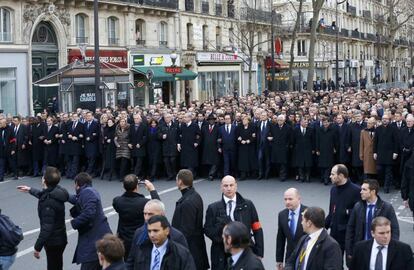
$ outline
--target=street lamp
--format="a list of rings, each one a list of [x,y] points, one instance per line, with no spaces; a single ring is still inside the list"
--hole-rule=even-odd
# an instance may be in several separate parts
[[[176,73],[172,73],[173,78],[172,87],[173,97],[174,105],[176,105],[176,81],[175,79]],[[174,68],[176,67],[177,54],[175,52],[170,55],[170,56],[172,63],[171,67]]]
[[[336,75],[335,84],[336,90],[339,90],[339,51],[339,29],[337,25],[338,21],[338,5],[340,5],[348,1],[346,0],[345,0],[338,2],[338,0],[336,2],[336,7],[335,11],[336,17],[335,25],[331,25],[335,27],[336,33],[336,60],[335,58]]]
[[[100,107],[101,108],[103,104],[102,102],[102,98],[103,94],[101,91],[100,86],[100,69],[99,48],[99,22],[98,11],[99,7],[98,0],[94,0],[94,6],[93,4],[94,12],[94,55],[95,77],[95,83],[96,107]]]

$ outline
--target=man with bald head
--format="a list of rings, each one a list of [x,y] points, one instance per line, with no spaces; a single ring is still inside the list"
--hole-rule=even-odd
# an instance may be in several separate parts
[[[284,196],[284,203],[286,208],[278,213],[278,229],[276,247],[276,254],[277,270],[282,270],[284,261],[289,258],[296,246],[300,238],[305,234],[301,225],[302,219],[302,213],[308,207],[301,204],[301,197],[298,190],[295,188],[290,188],[285,191]]]
[[[253,237],[251,249],[256,256],[263,257],[264,251],[264,244],[263,233],[256,209],[253,202],[241,196],[237,191],[237,183],[234,177],[227,175],[222,179],[221,186],[222,196],[220,200],[213,203],[208,206],[204,228],[206,236],[212,240],[211,251],[211,270],[222,270],[226,269],[227,259],[230,255],[225,253],[225,251],[222,236],[223,229],[225,225],[233,221],[240,221],[246,226]]]

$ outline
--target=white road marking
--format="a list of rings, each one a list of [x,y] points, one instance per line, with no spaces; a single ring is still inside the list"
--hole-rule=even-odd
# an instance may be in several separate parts
[[[398,210],[402,210],[406,208],[404,205],[400,205],[398,208]]]
[[[31,247],[26,249],[18,252],[15,258],[19,258],[30,253],[34,251],[34,246]],[[103,208],[104,212],[111,211],[105,214],[107,218],[108,218],[117,214],[116,211],[113,211],[113,206],[108,206],[110,207]],[[178,189],[177,187],[171,187],[173,188],[166,189],[159,192],[157,193],[160,195],[168,193]],[[26,236],[40,231],[40,228],[39,228],[24,232],[23,235]],[[67,231],[67,236],[69,236],[77,232],[76,230],[71,229]],[[204,181],[204,179],[200,179],[202,180],[198,180],[194,181],[194,184]],[[65,223],[69,223],[71,219],[67,219],[66,221],[65,219]],[[146,198],[150,198],[150,195],[147,195]]]

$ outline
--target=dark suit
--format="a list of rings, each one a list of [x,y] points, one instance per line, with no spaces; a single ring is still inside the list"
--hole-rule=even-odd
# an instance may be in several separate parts
[[[95,167],[96,159],[99,154],[99,144],[100,130],[100,126],[98,122],[93,120],[89,123],[90,122],[85,122],[84,127],[84,135],[85,139],[84,144],[85,155],[87,159],[88,166],[86,172],[92,175],[95,173]]]
[[[387,259],[386,270],[409,270],[414,269],[414,263],[413,256],[411,248],[408,244],[395,240],[391,239],[391,240],[388,246]],[[371,255],[373,244],[373,239],[370,240],[362,241],[356,244],[354,250],[352,261],[350,269],[355,270],[365,270],[370,269],[370,263]]]
[[[267,120],[265,122],[264,120],[266,126],[265,126],[262,131],[262,125],[263,121],[258,121],[257,124],[256,128],[257,146],[258,162],[259,168],[259,179],[262,178],[267,178],[269,177],[270,169],[270,162],[271,146],[267,138],[270,134],[271,124],[271,122]]]
[[[278,227],[276,247],[276,262],[283,262],[289,258],[296,246],[300,238],[304,235],[303,228],[301,224],[303,211],[308,207],[300,204],[300,212],[296,226],[296,232],[293,238],[289,228],[290,217],[289,219],[289,209],[285,209],[279,212],[278,217]],[[286,248],[286,255],[285,252],[285,246]]]
[[[171,225],[182,232],[186,238],[190,251],[196,264],[198,270],[204,270],[209,268],[208,258],[207,255],[203,229],[203,202],[201,197],[192,186],[183,190],[181,190],[183,196],[177,201]],[[194,127],[198,127],[195,124]]]
[[[178,125],[171,123],[169,127],[167,124],[160,124],[159,133],[160,138],[161,136],[162,144],[162,154],[166,172],[168,179],[174,179],[176,172],[176,160],[178,153],[177,149],[178,135],[179,137],[178,130]],[[167,135],[164,140],[163,135]]]
[[[315,243],[310,253],[308,258],[306,270],[323,270],[327,269],[332,270],[343,270],[342,252],[337,242],[330,236],[328,234],[324,228]],[[299,240],[298,244],[292,254],[287,261],[285,268],[285,270],[292,270],[296,269],[296,261],[300,253],[305,240],[307,236],[305,235]]]
[[[350,146],[350,129],[348,124],[344,123],[340,126],[336,124],[336,128],[338,132],[339,144],[338,155],[338,159],[339,163],[344,164],[348,164],[350,161],[350,155],[348,151],[348,149]]]
[[[201,160],[201,164],[209,166],[209,177],[212,178],[216,175],[218,163],[219,163],[219,154],[218,149],[220,148],[220,144],[218,143],[219,133],[219,129],[218,125],[214,125],[210,131],[210,126],[211,125],[207,124],[201,127],[201,146],[202,151]]]
[[[293,140],[294,161],[293,162],[294,167],[298,168],[299,174],[300,179],[310,181],[310,169],[313,163],[313,153],[315,148],[314,131],[312,128],[307,128],[304,136],[302,132],[301,126],[294,129],[292,138]]]
[[[181,144],[181,150],[180,155],[181,167],[190,169],[195,177],[195,168],[197,168],[199,164],[198,160],[199,156],[198,157],[198,152],[200,141],[201,133],[199,129],[197,124],[193,123],[189,125],[184,122],[179,130],[179,134],[178,143]],[[194,145],[196,142],[197,146]]]
[[[45,155],[44,162],[46,166],[50,166],[57,167],[59,159],[58,158],[58,153],[59,149],[58,140],[56,137],[59,131],[58,127],[57,127],[53,125],[49,128],[45,126],[46,130],[45,139],[52,142],[49,144],[45,144]]]
[[[223,155],[223,167],[224,175],[231,175],[235,176],[236,168],[236,154],[237,148],[236,131],[236,127],[235,125],[231,125],[230,133],[229,134],[227,129],[226,131],[227,125],[227,123],[219,128],[219,137],[221,140],[221,147]]]
[[[234,270],[244,270],[242,269],[249,270],[263,270],[265,269],[260,259],[252,252],[250,248],[248,248],[244,250],[242,254],[237,261],[233,266],[231,269]]]
[[[140,125],[134,125],[136,124],[131,125],[129,129],[129,141],[128,143],[132,145],[131,154],[131,156],[134,160],[134,174],[138,176],[141,176],[142,172],[142,168],[143,160],[146,154],[147,132],[147,128],[146,124],[142,123],[138,124]],[[139,144],[139,148],[137,148],[138,143]]]
[[[289,153],[289,148],[291,144],[291,139],[292,131],[291,127],[286,124],[280,126],[277,124],[271,126],[270,131],[270,136],[274,138],[271,142],[271,162],[279,166],[279,177],[284,181],[287,177],[287,168]]]
[[[21,168],[29,165],[28,156],[28,131],[27,127],[21,124],[20,124],[18,128],[14,127],[13,126],[14,136],[16,140],[16,154],[15,154],[13,159],[14,169],[15,176],[18,176],[18,172]],[[23,146],[25,147],[23,150]]]
[[[0,130],[0,181],[3,181],[4,176],[6,169],[6,162],[9,157],[10,157],[11,153],[11,151],[15,151],[16,147],[15,140],[12,131],[12,129],[7,126],[1,129]]]

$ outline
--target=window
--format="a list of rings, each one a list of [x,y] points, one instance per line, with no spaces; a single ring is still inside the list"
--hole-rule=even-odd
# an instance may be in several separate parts
[[[234,46],[234,30],[233,28],[229,28],[229,44],[230,46]]]
[[[300,56],[307,56],[306,47],[306,40],[298,40],[297,43],[297,55]]]
[[[0,42],[10,42],[12,41],[11,28],[11,14],[9,10],[5,8],[0,8]]]
[[[159,42],[160,46],[165,46],[165,48],[168,44],[167,39],[168,41],[167,36],[168,36],[167,29],[168,26],[166,22],[160,22],[159,29]]]
[[[139,45],[145,45],[146,38],[145,27],[145,21],[141,19],[137,19],[135,23],[135,28],[136,44]]]
[[[119,41],[118,34],[119,31],[118,30],[119,22],[117,18],[115,17],[109,17],[108,20],[108,44],[111,45],[118,45]]]
[[[0,105],[4,112],[6,114],[10,113],[11,114],[16,114],[16,78],[15,69],[13,68],[0,68]]]
[[[77,14],[75,18],[76,30],[76,43],[88,43],[88,40],[86,32],[87,24],[87,16],[84,14]]]
[[[191,23],[187,23],[187,48],[188,50],[192,50],[194,49],[193,38],[194,33],[193,32],[193,25]]]
[[[258,50],[258,51],[262,51],[262,43],[263,45],[262,40],[262,33],[260,32],[257,33]]]
[[[209,45],[208,32],[208,27],[207,25],[203,25],[202,32],[203,38],[202,36],[203,40],[203,50],[208,50]]]
[[[219,51],[221,50],[222,41],[221,38],[221,29],[218,25],[216,28],[216,50]]]

